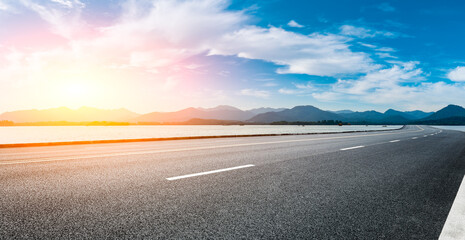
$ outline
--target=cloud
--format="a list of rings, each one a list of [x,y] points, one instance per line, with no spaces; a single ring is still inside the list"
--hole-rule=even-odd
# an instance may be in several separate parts
[[[262,85],[265,87],[273,87],[278,86],[278,84],[273,82],[268,82]]]
[[[85,7],[85,4],[81,2],[78,0],[72,0],[74,1],[68,0],[49,0],[51,1],[62,5],[68,8],[79,7]]]
[[[304,84],[300,83],[294,83],[292,84],[296,87],[294,89],[284,88],[279,89],[278,92],[282,94],[293,95],[299,95],[308,94],[316,90],[318,90],[309,82],[308,82]]]
[[[0,11],[4,11],[8,12],[12,11],[12,7],[4,2],[0,0]]]
[[[396,50],[392,48],[386,47],[380,47],[382,48],[377,48],[376,51],[387,52],[395,52]]]
[[[172,90],[178,85],[179,81],[179,80],[174,78],[174,77],[171,76],[167,78],[163,86],[163,90],[165,91],[169,91]]]
[[[376,53],[374,54],[381,58],[389,58],[396,59],[399,57],[394,56],[389,53],[381,52]]]
[[[78,0],[51,0],[51,3],[40,4],[35,1],[29,0],[18,0],[22,5],[38,14],[42,19],[51,25],[54,33],[66,38],[70,39],[77,34],[78,30],[83,27],[82,25],[84,24],[81,19],[81,12],[85,5]],[[52,3],[58,3],[56,4],[50,4]]]
[[[227,1],[216,0],[188,1],[161,0],[157,1],[128,1],[122,7],[122,15],[111,24],[105,27],[96,27],[86,23],[81,18],[81,12],[85,7],[78,1],[59,1],[38,3],[34,1],[21,0],[21,4],[35,12],[47,23],[51,26],[50,31],[67,38],[59,45],[46,49],[39,50],[26,46],[22,49],[14,49],[6,48],[0,49],[0,79],[33,79],[37,82],[50,78],[57,79],[55,72],[68,72],[70,77],[78,68],[81,72],[98,75],[109,70],[116,71],[137,80],[142,79],[153,79],[160,82],[173,76],[173,79],[188,79],[182,74],[187,74],[195,62],[185,60],[193,56],[204,53],[208,50],[210,45],[222,36],[239,28],[247,21],[247,17],[242,11],[226,11]],[[171,87],[175,81],[168,81],[162,88],[167,89]],[[22,56],[15,59],[7,57],[11,54],[16,54]],[[86,33],[79,31],[80,27],[88,28]],[[185,68],[184,72],[179,70]]]
[[[366,101],[377,92],[381,94],[383,89],[395,91],[397,87],[405,90],[404,83],[421,76],[421,69],[399,63],[390,68],[376,64],[369,54],[351,50],[352,37],[365,38],[379,36],[391,36],[385,32],[345,25],[341,27],[341,32],[334,34],[317,32],[307,35],[272,26],[264,27],[251,25],[246,11],[228,10],[229,0],[185,0],[128,1],[122,5],[121,16],[104,27],[96,27],[86,23],[80,16],[86,7],[78,1],[64,0],[56,0],[38,3],[26,0],[20,0],[23,5],[35,12],[52,27],[52,31],[67,38],[65,44],[44,50],[36,50],[27,48],[14,50],[0,50],[0,79],[22,79],[44,81],[57,71],[55,79],[66,78],[74,73],[85,72],[98,76],[110,70],[124,77],[129,77],[135,81],[140,79],[160,82],[158,89],[166,90],[186,86],[185,79],[190,79],[189,71],[194,70],[199,63],[187,61],[195,56],[216,55],[236,56],[241,58],[262,60],[276,65],[276,72],[280,74],[304,74],[320,76],[328,76],[340,78],[330,91],[324,91],[308,84],[294,84],[295,88],[281,88],[278,92],[285,94],[312,94],[316,98],[322,100],[334,99],[345,96],[362,98]],[[262,98],[269,98],[272,92],[250,88],[244,88],[237,94]],[[391,50],[373,45],[359,43],[387,56]],[[81,28],[88,28],[92,34],[80,34]],[[278,86],[273,82],[265,83],[267,88]]]
[[[382,3],[377,6],[378,9],[385,12],[391,12],[395,11],[395,8],[390,5],[389,3],[385,2],[386,3]]]
[[[289,21],[287,25],[291,27],[299,28],[303,28],[305,26],[298,23],[294,20],[290,20],[292,21]]]
[[[332,87],[331,91],[324,94],[316,94],[315,96],[318,100],[320,96],[323,96],[325,101],[330,92],[333,92],[332,96],[338,96],[345,95],[348,97],[353,97],[355,96],[359,99],[380,102],[384,102],[395,101],[395,99],[388,98],[384,98],[378,94],[385,92],[393,92],[403,88],[400,84],[407,82],[414,82],[416,80],[421,78],[422,70],[415,67],[417,63],[413,62],[409,62],[402,65],[395,65],[391,67],[371,72],[357,79],[339,79]],[[374,96],[378,95],[378,97]]]
[[[335,92],[322,92],[318,93],[312,93],[313,98],[314,98],[320,101],[325,102],[329,102],[339,100],[343,97],[343,95],[339,93]]]
[[[294,73],[322,76],[334,76],[340,74],[350,74],[363,72],[367,72],[378,67],[372,61],[366,53],[354,52],[349,49],[348,39],[344,37],[332,34],[324,34],[316,33],[309,35],[304,35],[284,30],[285,29],[275,27],[263,28],[255,26],[248,26],[231,33],[227,34],[215,44],[213,46],[210,52],[211,55],[236,55],[242,58],[259,59],[274,63],[283,66],[276,71],[281,74]]]
[[[293,84],[297,87],[295,88],[309,90],[313,90],[316,88],[310,83],[312,82],[307,82],[306,84],[296,83]]]
[[[185,0],[129,1],[122,5],[122,16],[106,27],[93,27],[80,18],[85,5],[77,0],[56,0],[52,2],[39,4],[30,0],[21,0],[22,4],[36,13],[52,26],[53,32],[69,39],[66,44],[57,48],[73,62],[81,61],[94,63],[95,65],[121,69],[138,68],[154,73],[165,67],[176,65],[193,56],[207,53],[211,55],[231,55],[249,59],[256,59],[274,63],[278,66],[276,71],[281,74],[294,73],[324,76],[365,73],[378,68],[368,54],[361,52],[355,52],[350,49],[349,38],[335,34],[314,33],[309,35],[304,35],[272,26],[264,28],[248,24],[250,17],[243,11],[227,10],[230,1],[222,0],[203,0],[197,1]],[[79,34],[85,31],[93,34]]]
[[[359,44],[365,47],[373,49],[377,47],[376,45],[370,44],[360,42],[357,44]]]
[[[304,92],[299,90],[293,89],[282,88],[278,90],[279,93],[289,95],[294,95],[301,94]]]
[[[360,38],[373,38],[378,36],[387,37],[394,37],[397,35],[395,34],[390,32],[384,31],[376,31],[369,29],[361,27],[357,27],[350,25],[342,25],[340,28],[340,33],[343,35]]]
[[[331,85],[329,90],[325,90],[311,94],[314,98],[320,101],[353,101],[374,104],[382,104],[395,105],[407,110],[419,109],[430,110],[436,110],[450,103],[465,104],[465,99],[461,96],[465,96],[465,85],[460,83],[456,84],[449,84],[442,82],[425,82],[425,75],[421,68],[417,68],[418,62],[397,62],[391,67],[371,72],[357,79],[339,79],[336,83]],[[457,102],[458,99],[464,99],[462,102]]]
[[[242,89],[239,93],[240,95],[249,96],[260,98],[265,98],[265,99],[269,98],[271,94],[269,93],[271,92],[263,90],[247,89]]]
[[[407,63],[398,64],[391,67],[371,72],[363,76],[356,80],[345,80],[339,79],[337,83],[334,86],[334,90],[341,93],[356,94],[363,95],[376,92],[381,89],[387,89],[392,90],[401,87],[400,84],[407,82],[415,82],[423,79],[422,75],[423,71],[417,67],[416,69],[417,62],[405,62]]]
[[[461,82],[465,81],[465,67],[461,66],[459,66],[449,72],[447,75],[448,78],[453,81],[457,82]]]

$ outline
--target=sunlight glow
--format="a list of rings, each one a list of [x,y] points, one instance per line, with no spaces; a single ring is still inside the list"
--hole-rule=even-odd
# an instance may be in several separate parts
[[[63,90],[66,94],[67,95],[71,98],[77,99],[81,99],[85,97],[89,92],[89,88],[81,83],[75,82],[76,83],[71,83],[65,86],[65,87]]]

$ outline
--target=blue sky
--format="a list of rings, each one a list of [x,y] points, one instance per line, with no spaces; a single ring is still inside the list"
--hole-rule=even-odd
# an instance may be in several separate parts
[[[211,107],[225,103],[244,109],[259,107],[291,107],[297,105],[313,105],[323,109],[336,110],[343,109],[384,111],[388,109],[435,111],[450,103],[465,106],[465,34],[463,30],[465,22],[465,2],[455,1],[280,1],[173,0],[107,1],[61,0],[0,0],[0,102],[0,112],[23,109],[65,106],[76,108],[84,105],[103,108],[127,108],[136,112],[171,111],[189,107]]]

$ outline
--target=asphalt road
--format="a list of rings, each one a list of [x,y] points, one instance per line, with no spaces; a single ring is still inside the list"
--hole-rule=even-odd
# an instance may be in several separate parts
[[[465,133],[422,126],[407,126],[404,130],[364,133],[210,139],[153,142],[0,149],[0,239],[22,238],[67,239],[93,238],[102,239],[152,238],[167,239],[438,239],[465,172]]]

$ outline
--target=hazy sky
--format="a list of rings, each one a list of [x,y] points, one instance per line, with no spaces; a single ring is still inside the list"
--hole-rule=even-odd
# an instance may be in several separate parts
[[[194,1],[168,0],[108,1],[61,0],[0,0],[0,112],[24,109],[66,106],[73,108],[84,106],[103,108],[126,108],[140,113],[177,110],[187,107],[209,107],[226,104],[245,109],[264,106],[271,107],[289,107],[297,105],[311,105],[330,110],[348,109],[359,110],[375,109],[381,111],[391,108],[402,110],[436,110],[450,103],[465,106],[465,1],[329,1],[291,1],[287,0],[255,1],[198,0]]]

